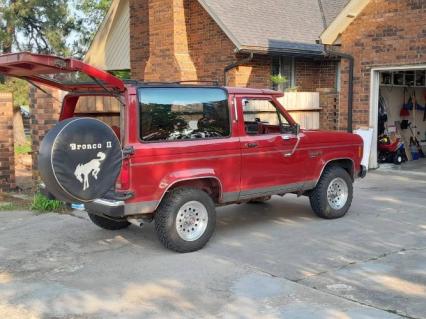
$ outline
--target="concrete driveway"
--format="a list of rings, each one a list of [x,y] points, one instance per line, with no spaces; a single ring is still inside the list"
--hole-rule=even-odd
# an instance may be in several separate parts
[[[364,180],[356,182],[354,203],[349,214],[343,219],[331,221],[316,218],[311,211],[307,199],[290,196],[275,198],[267,204],[230,206],[218,210],[217,232],[203,251],[182,255],[165,250],[156,238],[151,224],[140,230],[133,226],[123,231],[109,232],[92,225],[83,214],[67,215],[48,214],[36,216],[29,212],[0,212],[0,318],[271,318],[359,319],[426,318],[426,172],[423,168],[415,172],[401,172],[375,171]]]

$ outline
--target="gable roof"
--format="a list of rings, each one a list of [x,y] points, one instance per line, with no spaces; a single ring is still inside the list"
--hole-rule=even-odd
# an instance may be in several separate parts
[[[345,7],[350,1],[351,0],[322,0],[319,2],[322,7],[327,28],[330,24],[331,24],[338,15]]]
[[[102,69],[111,70],[115,70],[130,69],[130,23],[129,0],[113,0],[111,5],[103,21],[94,37],[84,58],[84,62]]]
[[[322,32],[350,0],[198,0],[204,8],[234,43],[239,51],[315,54],[322,54],[323,46],[316,43]]]
[[[331,22],[321,35],[321,43],[328,45],[334,45],[338,39],[340,35],[364,9],[368,5],[371,0],[350,0],[347,4],[337,15]]]
[[[229,0],[197,0],[215,21],[233,43],[240,52],[288,54],[321,55],[323,51],[323,45],[317,44],[321,34],[326,28],[335,23],[336,18],[342,10],[346,10],[348,3],[367,0]],[[89,49],[85,56],[84,61],[100,68],[109,70],[130,69],[130,51],[129,0],[113,0],[110,9],[93,40]]]

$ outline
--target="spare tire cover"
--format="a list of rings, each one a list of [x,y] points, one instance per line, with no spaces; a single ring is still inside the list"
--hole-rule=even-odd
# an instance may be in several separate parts
[[[41,143],[38,161],[38,165],[41,177],[47,188],[56,198],[68,202],[90,202],[104,195],[113,188],[121,169],[122,161],[122,151],[120,142],[112,129],[104,123],[96,119],[90,118],[72,118],[58,123],[45,137]]]

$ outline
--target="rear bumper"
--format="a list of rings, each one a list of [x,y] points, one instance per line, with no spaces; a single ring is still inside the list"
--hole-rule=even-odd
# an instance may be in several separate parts
[[[150,214],[154,213],[158,206],[159,201],[147,201],[132,203],[126,203],[125,201],[109,199],[98,199],[90,203],[85,204],[86,211],[94,214],[101,215],[105,215],[114,218],[125,218],[129,216],[134,216],[139,215]]]
[[[358,175],[359,178],[363,178],[366,177],[368,169],[367,171],[367,168],[363,165],[362,164]]]
[[[120,201],[105,199],[98,199],[93,202],[85,204],[86,211],[98,215],[105,215],[116,218],[121,218],[125,216],[125,201]]]

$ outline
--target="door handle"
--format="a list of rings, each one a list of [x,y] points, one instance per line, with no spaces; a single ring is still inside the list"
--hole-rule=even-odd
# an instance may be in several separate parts
[[[255,148],[259,145],[256,143],[248,143],[245,145],[249,148]]]

